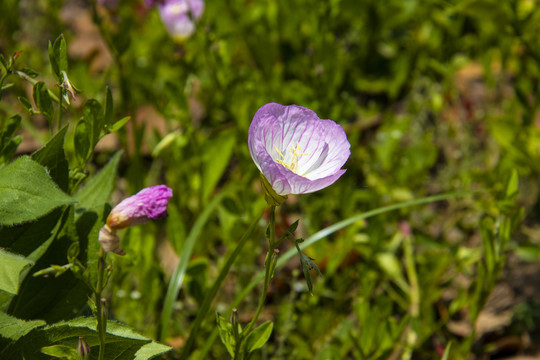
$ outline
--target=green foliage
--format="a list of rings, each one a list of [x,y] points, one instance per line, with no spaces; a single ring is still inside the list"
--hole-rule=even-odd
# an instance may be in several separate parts
[[[44,354],[52,352],[58,353],[59,347],[51,349],[52,345],[63,346],[74,349],[81,335],[91,347],[91,354],[95,352],[98,341],[95,329],[95,318],[78,318],[67,322],[62,322],[47,326],[40,325],[35,322],[31,323],[13,319],[25,326],[19,330],[17,334],[12,334],[10,338],[17,340],[0,351],[0,355],[12,354],[20,354],[20,358],[31,359],[45,359],[50,358]],[[168,351],[169,347],[154,343],[149,339],[138,334],[124,325],[110,321],[107,332],[107,345],[110,353],[104,358],[113,360],[134,359],[146,360]],[[2,338],[6,334],[2,328]],[[45,353],[41,352],[45,347]]]
[[[33,265],[33,262],[23,257],[4,251],[0,249],[0,257],[1,261],[0,270],[0,290],[13,294],[17,294],[23,271],[27,268]]]
[[[35,220],[47,214],[56,208],[74,203],[75,200],[60,190],[47,173],[43,167],[28,157],[22,157],[0,170],[0,225],[12,225]],[[25,179],[21,183],[20,179]]]
[[[51,358],[42,352],[72,354],[80,332],[92,346],[92,358],[99,356],[95,319],[75,319],[96,309],[96,301],[86,302],[95,291],[100,246],[97,238],[113,204],[146,186],[162,183],[174,188],[168,217],[118,232],[127,256],[109,255],[105,267],[110,277],[103,293],[111,314],[145,336],[140,336],[112,325],[109,358],[151,358],[170,349],[149,339],[158,338],[176,345],[170,358],[222,359],[236,353],[253,359],[394,358],[408,359],[501,357],[504,336],[535,339],[534,315],[521,328],[514,323],[485,334],[474,331],[498,286],[508,284],[517,295],[519,282],[506,284],[540,260],[539,201],[540,5],[529,0],[384,1],[330,0],[208,1],[192,36],[179,44],[169,37],[157,9],[146,9],[141,0],[120,1],[117,9],[91,1],[87,7],[58,0],[35,3],[0,0],[0,181],[0,351],[33,351],[26,358]],[[352,151],[345,173],[335,184],[317,193],[281,199],[276,215],[277,249],[273,276],[260,320],[242,335],[242,329],[256,311],[266,252],[264,232],[268,219],[253,221],[267,204],[246,143],[250,121],[259,106],[272,101],[309,107],[322,118],[332,119],[345,127]],[[233,307],[238,309],[237,318],[228,320]],[[215,324],[215,310],[224,315]],[[456,332],[455,322],[468,331]],[[73,337],[66,336],[73,323]],[[226,346],[214,342],[220,336]]]
[[[273,323],[270,321],[268,321],[263,323],[253,330],[246,339],[246,349],[248,353],[250,353],[264,346],[264,345],[269,339],[271,335],[273,327]]]

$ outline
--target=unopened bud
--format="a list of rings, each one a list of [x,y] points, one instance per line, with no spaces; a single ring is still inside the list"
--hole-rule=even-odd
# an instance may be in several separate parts
[[[83,360],[87,360],[89,358],[90,352],[90,347],[88,343],[84,340],[84,337],[80,336],[79,335],[79,340],[76,348],[78,353],[81,357]]]
[[[158,185],[143,189],[136,194],[123,200],[113,208],[107,219],[107,226],[112,232],[126,227],[144,223],[149,219],[155,219],[163,217],[167,215],[166,211],[169,199],[173,194],[171,189],[164,185]]]

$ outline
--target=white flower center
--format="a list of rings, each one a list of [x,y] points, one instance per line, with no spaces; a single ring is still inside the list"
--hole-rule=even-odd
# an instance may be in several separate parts
[[[298,143],[295,147],[291,146],[288,152],[288,156],[283,155],[283,154],[274,144],[274,147],[281,159],[275,159],[276,162],[284,166],[298,175],[298,163],[301,156],[309,155],[309,154],[301,152],[301,147]]]

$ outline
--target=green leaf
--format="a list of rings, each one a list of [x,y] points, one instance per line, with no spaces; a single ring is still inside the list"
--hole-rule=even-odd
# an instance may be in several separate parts
[[[111,91],[109,87],[107,87],[106,90],[106,101],[105,105],[104,124],[106,128],[107,128],[111,125],[113,117],[113,100]]]
[[[22,319],[43,319],[49,323],[72,318],[86,305],[90,290],[85,283],[75,276],[73,272],[68,271],[57,277],[37,277],[31,276],[36,272],[48,268],[53,264],[65,264],[67,260],[67,253],[73,242],[77,241],[77,233],[75,228],[73,207],[69,207],[59,222],[59,228],[49,240],[47,245],[43,248],[39,248],[28,257],[36,262],[30,272],[21,285],[18,295],[12,299],[7,312],[12,315]]]
[[[20,71],[27,75],[31,78],[35,78],[40,74],[38,73],[32,69],[28,68],[22,68]]]
[[[83,110],[83,116],[78,122],[75,131],[74,140],[77,159],[80,165],[85,165],[91,154],[95,146],[100,139],[100,135],[104,125],[104,117],[102,108],[100,104],[97,100],[91,99],[85,103]]]
[[[41,352],[44,354],[63,359],[68,360],[81,360],[81,357],[75,348],[70,347],[65,345],[54,345],[50,346],[42,347]]]
[[[34,114],[34,110],[32,105],[28,99],[29,98],[27,98],[23,96],[19,96],[18,99],[19,101],[25,108],[30,114]]]
[[[52,123],[54,112],[53,104],[49,94],[46,86],[44,82],[40,81],[35,84],[33,88],[33,98],[36,105],[42,115],[46,118],[49,123],[49,126],[52,126]]]
[[[289,226],[289,227],[280,238],[279,237],[278,243],[281,243],[285,238],[289,237],[294,241],[295,241],[294,234],[298,226],[299,222],[299,220],[296,220],[296,221]],[[267,232],[269,233],[268,229]],[[266,236],[269,237],[269,235]]]
[[[92,357],[99,352],[99,339],[96,330],[96,318],[79,318],[70,321],[57,323],[52,325],[33,329],[24,336],[18,338],[16,342],[10,344],[0,351],[0,358],[5,358],[10,354],[19,354],[27,360],[51,359],[46,355],[41,353],[41,349],[52,345],[60,345],[75,348],[78,342],[79,336],[83,336],[91,348],[90,352]],[[160,344],[153,345],[152,340],[137,333],[130,328],[114,321],[108,321],[107,328],[105,360],[131,360],[135,358],[139,360],[145,360],[168,351],[170,348]],[[144,345],[150,345],[147,349]]]
[[[2,129],[2,132],[0,136],[0,149],[2,149],[7,145],[9,141],[14,135],[19,128],[22,120],[20,116],[19,115],[15,115],[8,118],[8,119],[5,123]]]
[[[85,104],[83,110],[83,117],[90,131],[90,140],[92,150],[100,139],[100,134],[103,128],[104,122],[104,116],[101,104],[95,99],[89,99]]]
[[[75,126],[74,141],[75,155],[78,163],[84,167],[86,163],[90,156],[90,147],[91,139],[89,133],[89,127],[85,120],[81,118],[77,123],[76,128]]]
[[[236,345],[236,341],[233,333],[232,324],[227,321],[218,313],[216,313],[216,319],[218,326],[219,335],[222,342],[225,346],[227,350],[231,357],[234,357],[235,349]]]
[[[49,41],[48,51],[52,69],[54,74],[56,75],[57,81],[60,84],[63,80],[61,72],[63,71],[67,72],[68,67],[67,52],[67,48],[65,40],[62,33],[55,41],[52,45]]]
[[[2,149],[1,154],[1,159],[0,163],[4,164],[10,161],[15,153],[23,138],[22,136],[16,136],[8,142],[6,146]]]
[[[59,222],[63,212],[61,209],[56,209],[49,214],[33,222],[21,224],[14,226],[6,226],[0,227],[0,247],[15,253],[28,257],[32,254],[39,248],[43,248],[42,253],[36,252],[32,258],[34,259],[44,252],[50,243],[49,239],[56,233],[59,227]]]
[[[79,248],[82,249],[79,259],[81,261],[85,264],[89,273],[91,282],[95,284],[97,281],[97,264],[100,247],[98,237],[100,229],[106,221],[106,219],[111,209],[110,204],[104,204],[91,208],[85,209],[85,211],[77,216],[76,227],[77,237],[79,241]]]
[[[506,185],[505,199],[508,200],[514,199],[517,195],[519,191],[519,178],[518,173],[516,169],[513,169],[509,178]]]
[[[203,158],[203,162],[204,164],[201,189],[203,202],[207,199],[219,181],[228,165],[236,141],[234,132],[230,131],[225,131],[207,141]]]
[[[153,341],[141,347],[139,351],[135,355],[135,360],[145,360],[150,359],[168,352],[172,349],[170,346],[164,345]]]
[[[105,167],[88,181],[84,187],[75,194],[75,199],[79,200],[79,208],[91,208],[102,205],[108,201],[116,182],[116,177],[118,164],[121,158],[122,152],[118,151],[109,161]]]
[[[13,294],[17,294],[19,290],[22,274],[24,270],[30,267],[35,263],[21,256],[10,253],[0,249],[0,290]]]
[[[117,131],[125,125],[131,118],[132,117],[127,116],[117,121],[108,128],[108,132],[111,133],[113,133]]]
[[[3,312],[0,312],[0,349],[5,348],[8,342],[15,341],[24,336],[33,329],[42,326],[46,324],[44,320],[26,321],[22,320],[11,316]]]
[[[12,225],[34,220],[47,214],[58,207],[74,203],[76,200],[60,190],[52,180],[43,167],[25,155],[4,168],[0,169],[0,225]]]
[[[267,342],[271,335],[273,328],[273,322],[267,321],[262,324],[255,329],[253,331],[246,339],[246,348],[248,352],[252,352],[260,348]]]
[[[59,187],[64,191],[68,192],[69,178],[69,167],[64,150],[64,145],[65,137],[68,127],[67,125],[56,134],[41,148],[31,155],[32,159],[46,168],[49,174]]]

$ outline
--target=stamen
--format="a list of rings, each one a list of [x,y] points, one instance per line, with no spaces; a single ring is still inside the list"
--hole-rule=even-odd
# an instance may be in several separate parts
[[[274,145],[274,147],[276,151],[281,158],[282,159],[276,159],[275,161],[284,166],[290,170],[296,173],[297,173],[298,162],[300,157],[300,156],[309,155],[308,153],[302,153],[301,151],[301,147],[298,143],[295,147],[291,146],[289,149],[290,158],[290,162],[287,163],[285,160],[285,156],[283,155],[281,151],[279,151],[277,147]]]

